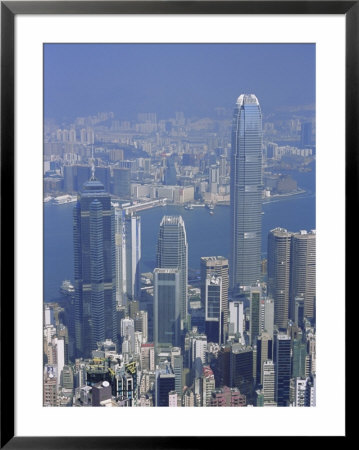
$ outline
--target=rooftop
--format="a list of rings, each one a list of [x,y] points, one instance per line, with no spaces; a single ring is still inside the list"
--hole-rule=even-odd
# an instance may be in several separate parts
[[[241,106],[245,104],[252,104],[259,105],[259,103],[257,97],[253,94],[241,94],[238,98],[236,103],[237,103],[238,106]]]

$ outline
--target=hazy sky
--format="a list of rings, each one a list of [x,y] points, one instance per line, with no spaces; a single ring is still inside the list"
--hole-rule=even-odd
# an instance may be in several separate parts
[[[45,117],[59,119],[90,115],[102,111],[112,111],[121,118],[135,118],[138,112],[157,112],[160,119],[172,116],[175,111],[183,111],[187,115],[212,115],[214,107],[221,106],[232,109],[238,96],[242,93],[253,93],[258,97],[264,114],[280,106],[302,105],[315,103],[315,44],[44,44],[44,95]]]

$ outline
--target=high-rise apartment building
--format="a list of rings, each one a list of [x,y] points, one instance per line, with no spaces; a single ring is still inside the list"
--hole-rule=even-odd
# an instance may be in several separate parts
[[[260,279],[261,269],[262,187],[262,115],[258,100],[254,94],[243,94],[238,97],[234,112],[232,127],[231,178],[230,194],[231,220],[230,289],[237,290],[242,286],[249,286],[255,283]]]
[[[272,337],[273,337],[274,329],[274,300],[271,298],[266,298],[261,302],[262,309],[261,313],[262,317],[262,321],[261,330],[266,332]]]
[[[156,268],[174,269],[178,269],[179,283],[179,299],[181,326],[182,329],[187,318],[187,291],[188,269],[188,249],[185,225],[182,216],[164,216],[161,222],[160,227],[157,244]]]
[[[315,400],[316,388],[315,378],[314,376],[306,378],[295,378],[295,391],[294,406],[299,407],[311,407],[316,406],[316,398]]]
[[[244,309],[242,301],[230,301],[229,304],[229,335],[240,335],[240,341],[243,345],[245,343],[244,336]]]
[[[200,360],[202,364],[206,363],[207,344],[208,344],[206,335],[202,335],[198,334],[199,335],[194,335],[191,339],[191,364],[193,367],[196,361],[196,360]]]
[[[43,406],[57,406],[58,404],[57,398],[58,386],[58,382],[52,367],[45,366],[44,370],[43,397]]]
[[[209,192],[213,194],[217,194],[218,190],[219,180],[219,166],[215,165],[211,165],[209,169]]]
[[[249,332],[250,340],[250,345],[254,345],[258,336],[259,336],[261,329],[260,330],[261,322],[261,299],[262,291],[259,285],[255,287],[251,287],[250,292],[250,334]]]
[[[147,370],[148,371],[154,371],[155,369],[155,353],[154,344],[152,343],[141,344],[141,353],[140,357],[141,363],[141,370],[143,371]]]
[[[135,335],[134,320],[128,317],[126,317],[121,320],[121,331],[120,329],[122,344],[122,353],[134,353],[135,349]]]
[[[204,366],[203,368],[202,383],[202,406],[206,407],[210,406],[212,390],[213,392],[215,389],[215,380],[214,375],[212,369],[208,366]]]
[[[175,373],[175,389],[179,396],[180,395],[182,394],[183,386],[183,380],[182,382],[183,374],[183,356],[179,354],[180,355],[177,355],[173,356],[173,364],[172,364],[174,375]]]
[[[312,145],[312,123],[310,122],[305,122],[301,124],[301,138],[300,142],[301,148],[304,148]]]
[[[135,332],[141,332],[142,334],[142,339],[143,343],[147,343],[148,339],[148,312],[142,310],[135,313],[134,318]]]
[[[273,403],[275,400],[275,368],[274,364],[272,360],[267,360],[263,362],[262,379],[263,390],[264,398],[264,403]]]
[[[83,191],[79,194],[73,215],[75,299],[75,326],[76,352],[78,356],[89,356],[92,350],[97,349],[97,342],[103,341],[107,338],[115,341],[117,337],[116,304],[115,251],[115,228],[114,211],[111,205],[110,195],[104,190],[104,186],[92,175],[91,179],[84,184]]]

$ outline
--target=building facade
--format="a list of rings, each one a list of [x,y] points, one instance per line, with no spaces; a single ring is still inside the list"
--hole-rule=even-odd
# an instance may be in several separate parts
[[[294,320],[295,313],[295,298],[299,296],[303,297],[304,301],[304,316],[309,319],[315,320],[316,277],[316,233],[314,230],[307,232],[303,230],[298,233],[293,234],[292,243],[292,273],[291,296],[291,315]]]
[[[126,306],[128,302],[139,298],[140,294],[141,280],[140,268],[141,256],[141,217],[132,213],[127,214],[125,209],[121,209],[115,208],[115,222],[116,262],[116,301],[119,306]]]
[[[117,336],[116,305],[115,249],[115,228],[114,211],[111,205],[110,195],[105,191],[102,183],[95,179],[94,174],[89,181],[84,184],[83,190],[79,195],[73,214],[75,307],[75,329],[76,351],[77,356],[89,356],[92,350],[97,349],[97,342],[104,341],[106,338],[116,340]]]
[[[207,257],[201,257],[200,262],[201,290],[201,300],[203,307],[205,302],[206,296],[206,281],[208,276],[213,275],[217,277],[221,277],[222,281],[222,302],[221,307],[223,319],[222,318],[223,330],[223,339],[225,339],[228,334],[228,321],[229,317],[228,308],[228,299],[229,277],[229,266],[228,259],[222,256],[211,256]]]
[[[257,282],[260,278],[261,260],[262,186],[262,114],[258,100],[254,94],[243,94],[238,97],[234,112],[232,127],[231,179],[230,194],[231,218],[231,244],[230,267],[230,288],[235,291],[244,286],[249,286]]]
[[[188,249],[185,225],[182,216],[164,216],[161,222],[160,227],[157,244],[156,268],[174,269],[178,269],[179,283],[179,294],[181,327],[182,329],[187,318],[187,291],[188,269]]]
[[[286,329],[288,324],[289,312],[290,284],[290,280],[291,244],[292,234],[285,229],[281,228],[275,228],[269,232],[268,237],[268,294],[274,298],[274,323],[281,329]]]
[[[178,347],[180,344],[180,312],[181,288],[180,271],[176,269],[155,268],[154,273],[154,341],[156,350],[163,346],[165,347],[169,345]]]

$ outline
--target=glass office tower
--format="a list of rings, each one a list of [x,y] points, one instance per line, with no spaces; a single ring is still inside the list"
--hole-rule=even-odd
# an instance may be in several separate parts
[[[115,208],[115,215],[116,264],[116,296],[117,304],[121,306],[127,306],[129,301],[134,300],[139,300],[141,292],[141,275],[140,271],[141,255],[141,217],[131,213],[127,213],[126,209]]]
[[[230,286],[232,290],[238,291],[240,287],[249,286],[257,282],[260,278],[261,246],[262,178],[262,116],[259,102],[254,94],[242,94],[238,99],[235,107],[232,126],[231,178],[231,192],[230,196],[231,212],[231,244],[230,267]]]
[[[182,326],[187,318],[187,291],[188,269],[188,249],[185,226],[182,216],[164,216],[161,222],[157,245],[157,249],[156,268],[176,268],[180,271],[179,275],[180,281],[180,315]]]
[[[97,342],[103,341],[107,338],[115,341],[117,336],[116,315],[116,290],[115,267],[115,234],[114,211],[111,205],[110,195],[105,191],[103,184],[92,176],[90,180],[84,184],[73,213],[74,263],[75,293],[75,319],[76,355],[88,357],[97,346]]]
[[[154,337],[155,347],[157,351],[162,346],[164,347],[171,346],[175,347],[180,345],[180,304],[179,300],[180,296],[180,271],[177,269],[167,269],[155,268],[153,273],[154,277]]]

